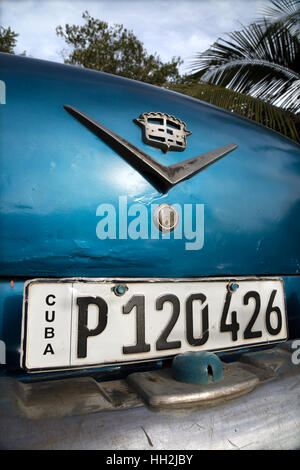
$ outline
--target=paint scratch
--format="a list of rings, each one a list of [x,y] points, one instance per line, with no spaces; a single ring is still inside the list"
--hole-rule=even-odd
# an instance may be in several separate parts
[[[150,437],[145,430],[144,427],[141,427],[141,428],[143,431],[147,439],[148,443],[152,448],[153,446],[153,444]]]

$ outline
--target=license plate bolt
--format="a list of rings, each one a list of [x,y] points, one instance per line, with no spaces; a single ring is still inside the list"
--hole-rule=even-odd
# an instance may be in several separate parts
[[[113,292],[116,294],[114,295],[120,296],[124,295],[128,289],[129,288],[125,285],[123,284],[119,284],[113,287]]]
[[[235,282],[230,282],[227,286],[227,288],[229,292],[233,292],[237,291],[238,287],[239,289],[239,284],[238,284]]]

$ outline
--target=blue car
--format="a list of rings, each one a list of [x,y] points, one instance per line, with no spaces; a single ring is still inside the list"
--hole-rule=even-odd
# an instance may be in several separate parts
[[[214,106],[162,88],[87,69],[1,53],[0,58],[0,180],[0,448],[109,449],[173,449],[300,448],[300,275],[300,145],[265,127]]]

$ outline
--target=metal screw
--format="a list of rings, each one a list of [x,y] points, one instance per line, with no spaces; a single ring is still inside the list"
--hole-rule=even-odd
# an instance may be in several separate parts
[[[227,287],[230,292],[234,292],[237,291],[238,287],[239,289],[239,285],[236,283],[233,282],[229,283]]]
[[[125,294],[125,293],[128,289],[129,288],[125,285],[120,284],[115,286],[114,285],[113,292],[116,294],[114,295],[121,296]]]

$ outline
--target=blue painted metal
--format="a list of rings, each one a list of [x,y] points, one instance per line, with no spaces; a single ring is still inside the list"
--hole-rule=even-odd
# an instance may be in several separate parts
[[[191,276],[261,274],[294,274],[300,270],[299,238],[300,230],[300,153],[298,145],[274,132],[247,120],[191,98],[153,86],[97,72],[49,62],[1,54],[1,78],[6,84],[6,105],[0,105],[1,121],[1,168],[0,185],[1,213],[0,274],[29,277],[42,276]],[[96,226],[100,219],[95,213],[100,203],[111,203],[118,208],[118,197],[126,195],[129,203],[141,202],[150,211],[150,203],[204,204],[204,247],[197,251],[184,249],[186,240],[100,240],[96,235]],[[159,161],[169,165],[231,143],[239,144],[239,148],[203,172],[171,189],[168,194],[162,195],[122,158],[63,109],[64,104],[73,105],[133,143]],[[192,131],[185,151],[165,154],[143,143],[140,130],[132,120],[148,110],[159,110],[180,117]]]
[[[214,383],[217,382],[223,378],[223,368],[222,363],[218,356],[215,354],[207,352],[202,352],[199,351],[195,352],[188,352],[176,355],[172,362],[172,373],[175,379],[181,382],[187,383],[204,384]]]
[[[4,278],[0,285],[0,339],[6,340],[9,370],[17,369],[19,362],[23,279],[51,276],[169,277],[249,275],[284,275],[291,337],[300,336],[300,246],[300,150],[296,143],[262,126],[197,100],[153,86],[102,73],[60,64],[0,53],[0,79],[6,83],[6,104],[0,104],[0,154],[1,158],[0,189],[0,274]],[[204,246],[198,250],[185,250],[186,239],[132,240],[100,240],[95,233],[99,218],[95,213],[100,203],[109,203],[118,208],[119,196],[127,196],[128,205],[141,202],[147,209],[150,223],[150,206],[154,203],[204,204]],[[74,105],[167,166],[227,144],[239,144],[238,149],[197,175],[173,188],[165,195],[160,193],[122,158],[63,109],[64,104]],[[160,111],[177,116],[184,121],[192,132],[185,152],[168,152],[165,156],[160,150],[143,144],[140,130],[132,120],[147,111]]]

